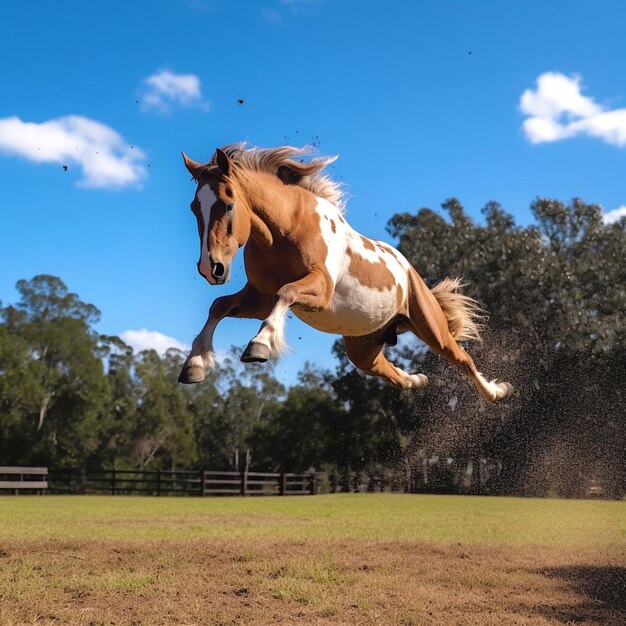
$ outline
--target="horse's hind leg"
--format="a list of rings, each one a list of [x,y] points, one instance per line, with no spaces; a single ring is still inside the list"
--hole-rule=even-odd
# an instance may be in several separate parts
[[[376,333],[371,335],[353,337],[343,336],[344,342],[348,358],[357,367],[368,374],[384,378],[395,386],[406,389],[422,387],[428,384],[428,378],[422,374],[410,374],[388,361],[383,353],[385,342],[383,333]]]
[[[408,324],[412,331],[431,348],[468,376],[482,395],[492,401],[505,398],[511,394],[513,388],[509,383],[493,381],[489,382],[477,369],[470,355],[459,345],[450,332],[448,322],[444,313],[436,298],[428,288],[419,275],[415,272],[411,279],[409,298],[409,315]]]
[[[470,355],[460,346],[449,333],[443,346],[438,343],[434,344],[429,343],[429,346],[445,358],[453,365],[468,376],[481,394],[487,399],[493,401],[506,398],[512,393],[512,387],[508,382],[489,381],[478,371]]]

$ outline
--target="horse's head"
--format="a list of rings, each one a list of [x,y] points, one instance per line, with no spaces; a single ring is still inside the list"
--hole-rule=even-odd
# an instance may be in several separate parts
[[[243,200],[237,198],[236,187],[229,178],[231,163],[227,155],[218,149],[215,156],[209,164],[202,165],[191,160],[183,152],[184,164],[197,182],[196,193],[190,206],[196,217],[201,248],[197,266],[200,273],[210,284],[217,285],[228,282],[230,273],[230,267],[239,247],[243,246],[249,238],[251,226],[250,216]]]

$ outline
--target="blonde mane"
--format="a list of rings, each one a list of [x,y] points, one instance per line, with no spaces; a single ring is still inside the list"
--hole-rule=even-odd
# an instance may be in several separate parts
[[[303,157],[312,155],[317,152],[310,146],[299,148],[288,146],[269,148],[248,147],[246,142],[224,146],[221,150],[227,154],[237,169],[268,173],[277,176],[281,166],[286,166],[298,173],[301,177],[296,185],[308,190],[317,196],[327,200],[338,208],[342,214],[345,210],[345,194],[342,184],[321,173],[324,168],[336,160],[338,156],[324,157],[316,157],[307,162],[295,161],[290,157]],[[215,165],[216,161],[215,154],[210,161],[208,165]]]

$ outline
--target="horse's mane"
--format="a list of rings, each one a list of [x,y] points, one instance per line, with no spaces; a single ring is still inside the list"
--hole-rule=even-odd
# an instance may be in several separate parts
[[[226,153],[233,162],[236,169],[248,170],[267,173],[277,176],[280,166],[287,166],[302,176],[296,184],[310,191],[317,196],[325,199],[332,203],[343,213],[345,209],[345,194],[342,184],[321,173],[324,168],[336,160],[338,156],[322,157],[316,157],[307,162],[301,161],[295,161],[290,157],[300,157],[309,156],[317,152],[309,146],[301,148],[286,146],[270,148],[247,147],[247,142],[226,145],[221,150]],[[215,154],[208,163],[213,166],[216,162]]]

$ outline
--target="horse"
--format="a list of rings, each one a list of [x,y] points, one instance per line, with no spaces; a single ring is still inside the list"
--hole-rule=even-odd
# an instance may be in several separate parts
[[[485,379],[459,342],[480,338],[480,309],[476,301],[462,293],[460,279],[447,279],[430,289],[405,257],[388,243],[372,240],[353,230],[344,217],[345,195],[340,184],[321,172],[338,157],[316,157],[306,162],[298,157],[312,156],[309,149],[286,146],[266,149],[249,147],[245,144],[232,144],[216,150],[209,162],[200,165],[182,153],[185,166],[198,186],[190,206],[196,218],[200,244],[198,271],[211,285],[221,285],[229,280],[231,263],[242,246],[247,283],[238,293],[218,298],[211,305],[207,322],[195,339],[178,378],[181,383],[196,383],[204,380],[206,370],[214,367],[213,332],[224,317],[263,319],[258,333],[251,339],[241,356],[242,362],[263,362],[279,356],[286,348],[284,337],[285,318],[288,311],[319,331],[342,335],[348,359],[359,369],[403,389],[424,387],[429,381],[423,373],[409,373],[387,360],[383,348],[396,343],[398,334],[409,330],[468,377],[488,401],[505,399],[513,392],[510,383]]]

